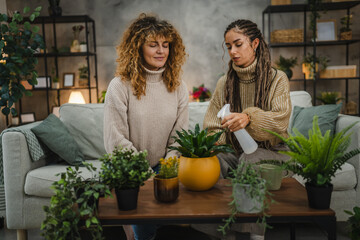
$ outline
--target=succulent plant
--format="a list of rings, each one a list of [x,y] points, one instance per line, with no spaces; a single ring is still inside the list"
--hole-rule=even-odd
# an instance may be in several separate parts
[[[233,153],[234,151],[229,144],[219,145],[214,144],[217,142],[224,130],[216,133],[212,135],[208,135],[208,129],[200,130],[199,124],[196,124],[194,131],[190,130],[186,131],[187,130],[182,129],[182,131],[176,131],[177,135],[172,137],[180,146],[171,146],[167,148],[171,150],[176,150],[181,153],[182,156],[192,158],[198,158],[211,157],[216,155],[222,152]]]

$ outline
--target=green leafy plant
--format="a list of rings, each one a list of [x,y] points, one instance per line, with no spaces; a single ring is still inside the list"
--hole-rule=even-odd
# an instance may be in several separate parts
[[[55,68],[52,68],[51,72],[52,76],[52,81],[55,83],[59,82],[59,78],[56,74]]]
[[[160,166],[159,174],[156,176],[159,178],[166,179],[173,178],[178,176],[179,160],[176,156],[166,159],[162,158],[159,160]]]
[[[317,18],[318,20],[321,16],[320,11],[324,11],[324,13],[326,12],[322,3],[322,0],[307,0],[307,3],[309,7],[310,13],[310,19],[309,28],[310,30],[313,34],[313,38],[315,38],[316,34],[316,26]]]
[[[350,215],[350,216],[347,221],[349,224],[350,231],[349,232],[350,238],[353,240],[360,240],[360,208],[356,206],[353,209],[354,212],[353,212],[346,210],[344,212]]]
[[[30,96],[32,95],[31,91],[27,91],[21,83],[21,80],[26,80],[33,86],[37,84],[37,78],[38,74],[34,67],[39,63],[37,59],[34,55],[35,50],[39,48],[44,49],[43,37],[36,33],[39,31],[39,26],[32,26],[31,22],[40,15],[41,7],[37,7],[34,12],[30,14],[29,21],[24,19],[23,15],[16,12],[10,20],[6,14],[0,14],[0,93],[1,97],[0,102],[0,109],[2,106],[2,114],[7,115],[11,112],[12,116],[17,116],[17,112],[13,105],[15,103],[25,95]],[[22,13],[26,14],[30,12],[30,7],[25,7]]]
[[[83,164],[92,175],[91,179],[85,179],[81,176],[81,172],[78,166],[72,167],[68,167],[65,173],[60,173],[61,179],[51,185],[55,192],[50,201],[50,206],[44,206],[46,217],[41,226],[42,234],[46,239],[81,239],[80,230],[84,229],[91,235],[93,239],[103,239],[102,234],[102,227],[97,218],[97,211],[96,202],[100,197],[101,192],[106,196],[110,196],[111,194],[107,186],[100,182],[98,177],[95,173],[97,169],[91,164],[84,162]],[[80,220],[85,219],[85,226],[80,226]],[[76,196],[74,190],[79,191],[80,188],[83,191]],[[78,207],[73,207],[78,203]]]
[[[346,15],[340,19],[341,28],[340,29],[340,33],[345,32],[351,31],[351,27],[350,27],[352,24],[352,15],[350,14],[351,15]]]
[[[110,188],[125,189],[131,189],[143,186],[145,181],[152,175],[152,171],[148,162],[146,159],[147,155],[147,151],[139,152],[134,152],[134,150],[123,149],[121,146],[115,148],[111,154],[105,154],[103,158],[99,159],[102,163],[101,171],[100,175],[103,181],[103,183],[107,184]]]
[[[180,146],[171,146],[167,149],[174,150],[180,152],[182,156],[192,158],[198,158],[211,157],[216,155],[221,152],[226,152],[231,153],[235,151],[228,144],[222,145],[215,145],[221,135],[225,131],[221,131],[212,135],[208,135],[208,130],[207,128],[201,131],[199,124],[196,124],[194,131],[190,130],[186,131],[187,130],[182,129],[182,131],[176,131],[177,135],[172,137]]]
[[[83,66],[78,69],[79,73],[79,78],[82,79],[88,79],[88,68],[87,66]]]
[[[328,186],[331,182],[331,177],[333,177],[335,173],[347,160],[360,153],[360,148],[351,150],[350,152],[345,153],[350,144],[351,138],[350,140],[351,133],[347,134],[347,133],[357,122],[350,125],[332,136],[330,129],[324,135],[322,134],[318,124],[318,116],[315,115],[313,119],[313,125],[312,129],[309,129],[309,137],[307,138],[296,129],[293,129],[294,135],[290,134],[287,139],[276,133],[269,130],[265,130],[281,139],[290,149],[290,151],[279,151],[291,157],[287,165],[288,170],[292,171],[296,174],[301,175],[309,184],[317,186]]]
[[[239,184],[244,185],[248,185],[244,188],[246,195],[250,195],[251,201],[257,201],[263,203],[260,207],[260,209],[249,209],[252,211],[261,212],[262,216],[258,219],[257,223],[261,224],[266,227],[270,227],[266,222],[266,217],[270,216],[265,213],[265,212],[273,201],[270,193],[266,189],[266,180],[262,179],[260,174],[258,170],[254,167],[256,165],[242,161],[238,165],[236,169],[230,169],[229,175],[228,179],[230,180],[233,190],[232,195],[232,200],[229,204],[231,213],[229,218],[222,220],[226,223],[222,226],[218,226],[218,231],[225,235],[227,230],[229,230],[232,224],[235,223],[236,218],[236,214],[240,212],[237,207],[237,204],[242,205],[241,199],[238,194],[236,194],[234,190]],[[265,201],[268,195],[270,201]]]
[[[324,104],[337,104],[339,100],[345,99],[340,97],[339,96],[340,92],[321,92],[316,98]]]
[[[98,100],[98,103],[104,103],[105,101],[106,92],[108,91],[104,90],[101,92],[101,94]]]
[[[315,79],[316,72],[318,71],[317,66],[315,65],[319,64],[320,66],[320,71],[326,69],[330,60],[325,56],[314,57],[314,55],[309,53],[304,57],[303,61],[302,61],[306,68],[307,67],[309,69],[310,73],[310,78]],[[315,63],[314,61],[315,59]]]
[[[297,57],[285,58],[281,55],[280,55],[278,60],[275,62],[278,68],[283,71],[285,72],[289,79],[291,78],[293,73],[292,74],[291,68],[292,68],[297,65]]]

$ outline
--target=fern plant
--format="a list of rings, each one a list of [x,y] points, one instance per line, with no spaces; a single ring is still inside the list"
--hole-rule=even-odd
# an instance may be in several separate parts
[[[287,139],[274,132],[268,130],[264,130],[280,138],[290,149],[290,151],[279,151],[291,157],[291,160],[287,163],[287,168],[297,174],[302,176],[309,184],[317,186],[328,186],[331,182],[331,177],[333,177],[336,171],[349,159],[360,153],[360,148],[354,149],[349,152],[345,153],[351,142],[351,133],[347,133],[357,122],[353,123],[336,134],[332,135],[329,129],[323,136],[318,124],[318,116],[315,115],[313,119],[313,125],[312,129],[309,129],[309,137],[307,138],[296,129],[293,129],[294,135],[290,135]]]
[[[340,92],[321,92],[321,94],[315,98],[320,101],[324,104],[337,104],[338,101],[344,99],[344,98],[339,97]]]
[[[218,140],[224,131],[218,132],[212,135],[208,135],[208,130],[207,128],[201,131],[199,124],[196,124],[194,131],[190,130],[186,131],[187,130],[182,129],[182,131],[176,131],[177,135],[172,137],[180,146],[171,146],[167,149],[174,150],[180,152],[182,156],[190,158],[200,158],[211,157],[216,155],[222,152],[233,153],[234,151],[229,144],[219,145],[215,144]]]
[[[360,208],[356,206],[353,209],[354,212],[353,212],[346,210],[345,209],[345,213],[349,214],[350,216],[347,221],[347,222],[349,225],[349,233],[351,240],[360,240]]]

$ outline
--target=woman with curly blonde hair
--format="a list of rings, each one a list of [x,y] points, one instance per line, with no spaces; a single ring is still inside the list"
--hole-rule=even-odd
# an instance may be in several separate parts
[[[178,154],[177,152],[167,152],[167,147],[175,144],[173,137],[177,130],[188,129],[188,90],[180,78],[181,68],[185,61],[186,53],[182,40],[177,30],[168,22],[142,13],[124,33],[121,42],[117,47],[118,56],[115,77],[109,84],[105,98],[104,117],[104,141],[106,152],[111,153],[116,145],[137,151],[148,150],[148,162],[156,173],[160,158],[168,158]],[[153,239],[156,232],[156,226],[150,225],[132,225],[135,235],[135,239]],[[129,228],[125,228],[129,240]]]

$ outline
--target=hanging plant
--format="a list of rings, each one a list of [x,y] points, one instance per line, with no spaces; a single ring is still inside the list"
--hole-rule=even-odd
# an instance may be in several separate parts
[[[17,112],[13,105],[15,103],[25,95],[30,96],[33,94],[29,91],[25,90],[25,87],[21,84],[21,80],[26,80],[33,86],[37,84],[37,72],[34,67],[39,63],[37,59],[34,55],[35,49],[44,49],[43,37],[38,34],[39,28],[38,26],[33,26],[30,22],[40,15],[41,7],[37,7],[34,12],[30,14],[29,21],[24,21],[24,17],[19,13],[15,13],[10,20],[6,14],[0,14],[0,48],[1,52],[0,57],[0,85],[1,89],[0,94],[0,106],[4,115],[8,115],[10,111],[13,116],[17,116]],[[24,14],[29,13],[30,9],[29,7],[25,7],[23,11]]]

